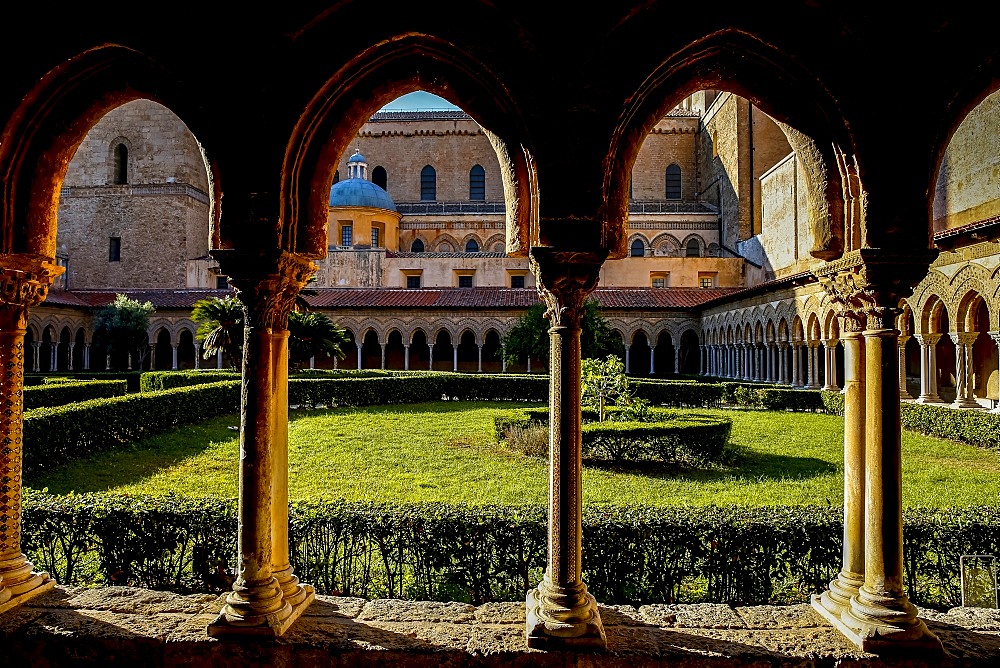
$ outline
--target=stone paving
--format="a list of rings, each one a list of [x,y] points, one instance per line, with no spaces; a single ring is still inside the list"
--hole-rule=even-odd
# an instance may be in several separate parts
[[[94,589],[60,587],[0,617],[0,666],[329,666],[460,667],[469,666],[616,667],[691,666],[713,667],[926,666],[1000,666],[1000,611],[956,607],[945,614],[923,609],[922,616],[945,644],[946,654],[884,657],[861,653],[805,605],[736,607],[714,604],[683,605],[601,606],[609,650],[600,653],[542,652],[524,647],[524,602],[488,603],[477,607],[462,603],[421,602],[320,596],[285,636],[276,640],[209,638],[205,627],[222,607],[222,595],[183,595],[125,587]]]

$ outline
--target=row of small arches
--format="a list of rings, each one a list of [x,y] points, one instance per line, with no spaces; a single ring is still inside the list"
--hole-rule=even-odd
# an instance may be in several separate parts
[[[468,200],[473,201],[486,201],[486,173],[484,167],[476,163],[469,171],[469,192]],[[420,176],[420,201],[437,201],[437,176],[436,169],[428,164],[421,169]],[[382,166],[376,166],[372,171],[371,181],[388,192],[388,177],[387,170]],[[334,175],[334,183],[338,183],[340,179],[339,168]]]
[[[707,244],[703,238],[696,234],[689,235],[682,243],[670,234],[661,234],[649,242],[642,234],[635,234],[629,246],[631,257],[643,257],[649,255],[654,255],[672,257],[718,257],[722,248],[716,243]]]

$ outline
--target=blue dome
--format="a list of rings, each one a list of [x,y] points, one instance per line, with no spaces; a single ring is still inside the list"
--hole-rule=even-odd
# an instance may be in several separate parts
[[[372,182],[362,178],[353,178],[340,181],[332,186],[330,193],[330,207],[366,207],[397,211],[395,204],[387,192],[379,186]]]
[[[361,162],[365,163],[367,162],[363,155],[359,152],[355,152],[348,160],[347,163],[356,163]]]

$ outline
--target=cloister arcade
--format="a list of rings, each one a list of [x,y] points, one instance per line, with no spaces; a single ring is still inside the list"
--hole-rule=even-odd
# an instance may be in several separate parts
[[[716,13],[670,3],[608,4],[570,15],[488,2],[401,5],[371,21],[371,4],[347,0],[311,16],[308,9],[244,16],[248,29],[232,31],[230,11],[178,8],[139,30],[94,8],[64,15],[47,7],[20,6],[22,34],[0,45],[12,71],[1,93],[0,196],[0,362],[4,477],[0,505],[0,613],[54,586],[47,574],[35,572],[20,546],[23,348],[31,315],[63,268],[56,264],[56,212],[66,165],[89,128],[111,108],[142,96],[163,103],[186,121],[202,147],[211,186],[210,251],[244,303],[247,325],[241,401],[238,573],[224,608],[205,630],[210,635],[275,638],[301,617],[315,593],[294,574],[288,551],[287,319],[295,298],[327,251],[328,197],[336,165],[366,118],[400,94],[423,88],[461,105],[489,134],[503,171],[508,255],[528,258],[550,318],[551,409],[548,554],[544,579],[525,599],[525,643],[543,649],[603,648],[608,643],[596,602],[583,581],[580,377],[580,326],[585,298],[595,289],[603,262],[628,254],[629,169],[652,126],[687,96],[705,87],[742,93],[776,119],[802,163],[802,222],[813,234],[803,251],[824,294],[789,295],[776,303],[711,305],[702,311],[700,364],[707,373],[845,389],[844,567],[813,607],[863,650],[942,650],[907,597],[903,581],[899,371],[906,348],[896,327],[901,303],[908,305],[920,345],[925,399],[933,400],[943,335],[953,342],[957,403],[967,402],[977,389],[975,361],[996,358],[983,344],[997,327],[995,280],[943,285],[921,292],[919,285],[936,257],[928,201],[949,138],[965,115],[998,85],[992,26],[975,13],[943,6],[902,32],[891,12],[885,19],[842,3],[800,3],[767,20],[746,3]],[[378,328],[351,326],[362,363],[420,341],[438,364],[440,345],[453,366],[469,363],[500,328]],[[871,112],[872,101],[890,79],[897,90],[920,90],[907,132],[886,133],[884,115]],[[33,339],[55,350],[50,367],[74,361],[81,327],[36,322]],[[635,352],[664,335],[652,328],[621,332]],[[151,339],[158,354],[185,335],[180,328],[157,328]],[[671,344],[682,351],[699,327],[668,331]],[[861,36],[878,35],[881,59]],[[739,221],[751,237],[752,214]]]

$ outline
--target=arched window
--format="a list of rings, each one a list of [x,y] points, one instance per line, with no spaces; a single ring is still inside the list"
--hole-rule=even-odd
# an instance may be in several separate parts
[[[372,171],[372,182],[387,191],[387,173],[384,167],[380,166],[376,166]]]
[[[420,239],[416,239],[412,242],[410,252],[419,253],[424,252],[424,242]]]
[[[641,239],[635,239],[632,243],[630,249],[630,256],[635,257],[643,257],[645,254],[645,245]]]
[[[114,185],[123,185],[128,183],[128,147],[123,143],[119,143],[114,150],[114,158],[113,181]]]
[[[675,164],[670,164],[666,170],[666,190],[665,195],[667,200],[677,200],[681,199],[681,170],[679,166]]]
[[[339,182],[340,180],[340,174],[339,169],[335,171],[333,182],[335,184]]]
[[[701,257],[701,251],[700,246],[696,238],[691,238],[686,245],[686,257]]]
[[[478,242],[474,239],[469,239],[465,247],[465,252],[470,253],[478,253],[480,249]]]
[[[420,177],[420,197],[421,201],[436,201],[436,171],[432,166],[427,165],[421,170]]]
[[[485,200],[485,169],[480,165],[476,164],[471,168],[469,178],[469,200]]]

